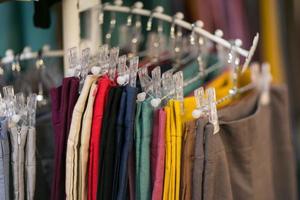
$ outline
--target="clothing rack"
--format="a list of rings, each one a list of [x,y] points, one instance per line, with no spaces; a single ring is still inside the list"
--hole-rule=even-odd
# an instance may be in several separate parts
[[[64,41],[65,50],[75,46],[79,47],[79,44],[74,44],[79,42],[81,38],[77,39],[74,39],[80,36],[79,29],[74,31],[66,33],[68,27],[67,23],[71,23],[70,19],[73,20],[72,27],[77,24],[79,26],[79,13],[89,10],[95,15],[96,10],[103,12],[103,11],[125,13],[155,18],[169,23],[173,23],[178,26],[190,31],[194,30],[193,31],[226,48],[231,49],[240,55],[246,58],[242,69],[245,70],[249,64],[257,47],[258,42],[259,38],[259,34],[257,33],[253,40],[252,46],[249,51],[238,46],[234,46],[228,41],[222,38],[222,34],[218,34],[218,30],[213,34],[200,27],[193,27],[193,24],[189,23],[182,19],[170,16],[158,11],[155,9],[152,11],[142,8],[143,4],[140,2],[136,2],[133,7],[122,6],[123,2],[119,0],[114,1],[114,4],[104,3],[106,4],[101,4],[101,2],[91,2],[84,0],[79,0],[78,6],[74,7],[73,3],[69,0],[64,0],[63,13],[64,11],[64,17],[68,16],[69,22],[64,21],[64,39],[70,40],[70,33],[74,37],[71,42]],[[91,17],[91,30],[96,28],[94,26],[99,26],[96,19]],[[90,41],[92,46],[91,48],[93,53],[93,48],[98,48],[94,46],[100,43],[97,41]],[[70,8],[77,9],[76,12],[70,10],[72,9]],[[90,39],[93,40],[93,37]]]
[[[15,53],[11,50],[10,49],[6,51],[6,55],[0,59],[0,64],[4,65],[6,64],[10,64],[16,60],[21,61],[23,60],[38,59],[40,56],[41,58],[46,57],[63,57],[64,55],[64,51],[62,50],[49,50],[48,47],[44,47],[42,51],[43,52],[32,52],[30,48],[31,47],[25,47],[22,53],[18,54],[13,54]]]

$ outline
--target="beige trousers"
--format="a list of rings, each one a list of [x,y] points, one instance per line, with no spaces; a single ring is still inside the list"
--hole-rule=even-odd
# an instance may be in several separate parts
[[[91,129],[93,113],[93,108],[94,104],[95,96],[97,92],[97,85],[98,84],[94,83],[91,88],[87,105],[83,118],[83,122],[82,126],[81,137],[80,143],[81,143],[80,147],[79,156],[79,188],[78,190],[80,199],[82,200],[86,200],[87,198],[87,169],[89,153],[89,146]]]
[[[66,162],[66,199],[71,200],[75,200],[79,199],[77,195],[78,193],[78,183],[77,178],[79,155],[78,147],[81,129],[81,124],[84,110],[85,110],[87,98],[88,98],[89,92],[93,83],[95,83],[98,77],[93,75],[87,75],[83,88],[74,108],[70,129],[67,145]]]

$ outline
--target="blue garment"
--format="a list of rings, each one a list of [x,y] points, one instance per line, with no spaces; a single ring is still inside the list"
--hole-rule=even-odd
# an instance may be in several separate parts
[[[10,158],[9,143],[7,131],[7,119],[3,117],[1,117],[0,120],[0,199],[3,200],[9,200],[9,170]]]
[[[129,153],[131,150],[133,145],[134,125],[134,119],[135,115],[136,103],[137,89],[133,87],[128,86],[127,85],[125,89],[126,95],[126,108],[125,120],[123,117],[123,124],[125,124],[125,128],[124,132],[123,143],[121,154],[121,158],[119,176],[119,181],[118,194],[117,199],[119,200],[126,199],[126,195],[128,179],[128,170],[127,172],[128,162]]]

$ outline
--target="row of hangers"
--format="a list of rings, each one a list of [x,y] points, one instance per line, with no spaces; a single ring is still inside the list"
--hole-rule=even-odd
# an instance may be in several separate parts
[[[36,123],[36,113],[37,99],[37,95],[33,93],[26,97],[25,97],[24,93],[20,92],[15,94],[13,86],[6,86],[2,88],[3,92],[3,98],[0,92],[0,117],[4,117],[8,119],[10,125],[14,124],[19,128],[22,126],[29,126],[34,127]]]
[[[204,24],[200,21],[190,24],[183,20],[183,13],[177,13],[172,17],[163,14],[163,8],[160,6],[151,11],[142,9],[143,5],[141,2],[136,2],[131,8],[122,6],[122,1],[115,1],[113,5],[108,3],[100,5],[99,24],[103,24],[104,15],[104,11],[110,11],[110,20],[108,32],[105,35],[105,45],[102,45],[95,56],[91,56],[89,48],[82,50],[81,54],[78,58],[78,49],[75,47],[70,49],[67,54],[70,66],[67,74],[70,76],[78,76],[83,81],[89,72],[96,75],[101,75],[106,74],[120,85],[124,85],[129,84],[134,87],[136,86],[136,77],[139,76],[142,92],[138,94],[137,101],[144,101],[148,95],[152,98],[151,105],[156,108],[164,104],[167,100],[172,98],[181,102],[181,109],[184,113],[183,101],[184,99],[183,88],[192,82],[204,77],[211,72],[227,64],[229,65],[232,73],[233,87],[229,91],[228,95],[221,99],[216,100],[216,93],[214,88],[204,89],[202,86],[194,91],[197,107],[192,114],[194,118],[198,118],[202,116],[207,116],[215,128],[215,134],[219,130],[217,110],[217,105],[227,99],[255,88],[257,88],[262,91],[262,102],[268,102],[268,90],[271,79],[270,68],[268,64],[259,65],[255,64],[251,67],[252,83],[239,89],[237,83],[239,74],[244,72],[247,68],[251,60],[258,43],[258,33],[254,38],[252,47],[247,51],[241,48],[243,42],[239,39],[228,42],[222,38],[223,34],[221,30],[217,30],[214,35],[208,32],[203,29]],[[195,53],[199,68],[199,74],[193,78],[195,80],[184,80],[182,71],[175,67],[179,65],[174,65],[172,69],[161,74],[161,68],[158,66],[153,69],[150,77],[147,67],[165,59],[183,60],[182,55],[186,53]],[[109,48],[113,32],[116,27],[116,12],[128,13],[125,29],[126,34],[131,33],[130,44],[130,54],[119,56],[119,47]],[[158,20],[157,29],[153,37],[148,37],[147,46],[146,51],[139,51],[140,36],[142,27],[141,16],[149,16],[146,26],[146,31],[151,32],[154,17]],[[164,51],[165,39],[163,33],[163,21],[171,23],[170,30],[169,41],[171,48],[171,52],[165,56]],[[215,44],[219,62],[212,66],[206,69],[207,58]],[[151,62],[141,66],[138,65],[139,57],[146,55],[151,58]],[[188,37],[183,37],[183,28],[191,31]],[[188,50],[183,52],[183,46],[184,40],[188,41]],[[245,62],[240,69],[240,56],[245,57]],[[92,63],[88,62],[92,59]]]

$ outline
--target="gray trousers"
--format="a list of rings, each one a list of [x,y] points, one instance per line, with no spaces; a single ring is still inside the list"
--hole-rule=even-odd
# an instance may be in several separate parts
[[[10,161],[10,157],[9,142],[7,130],[7,119],[2,117],[0,117],[0,199],[3,200],[10,200],[9,195],[9,177]]]

